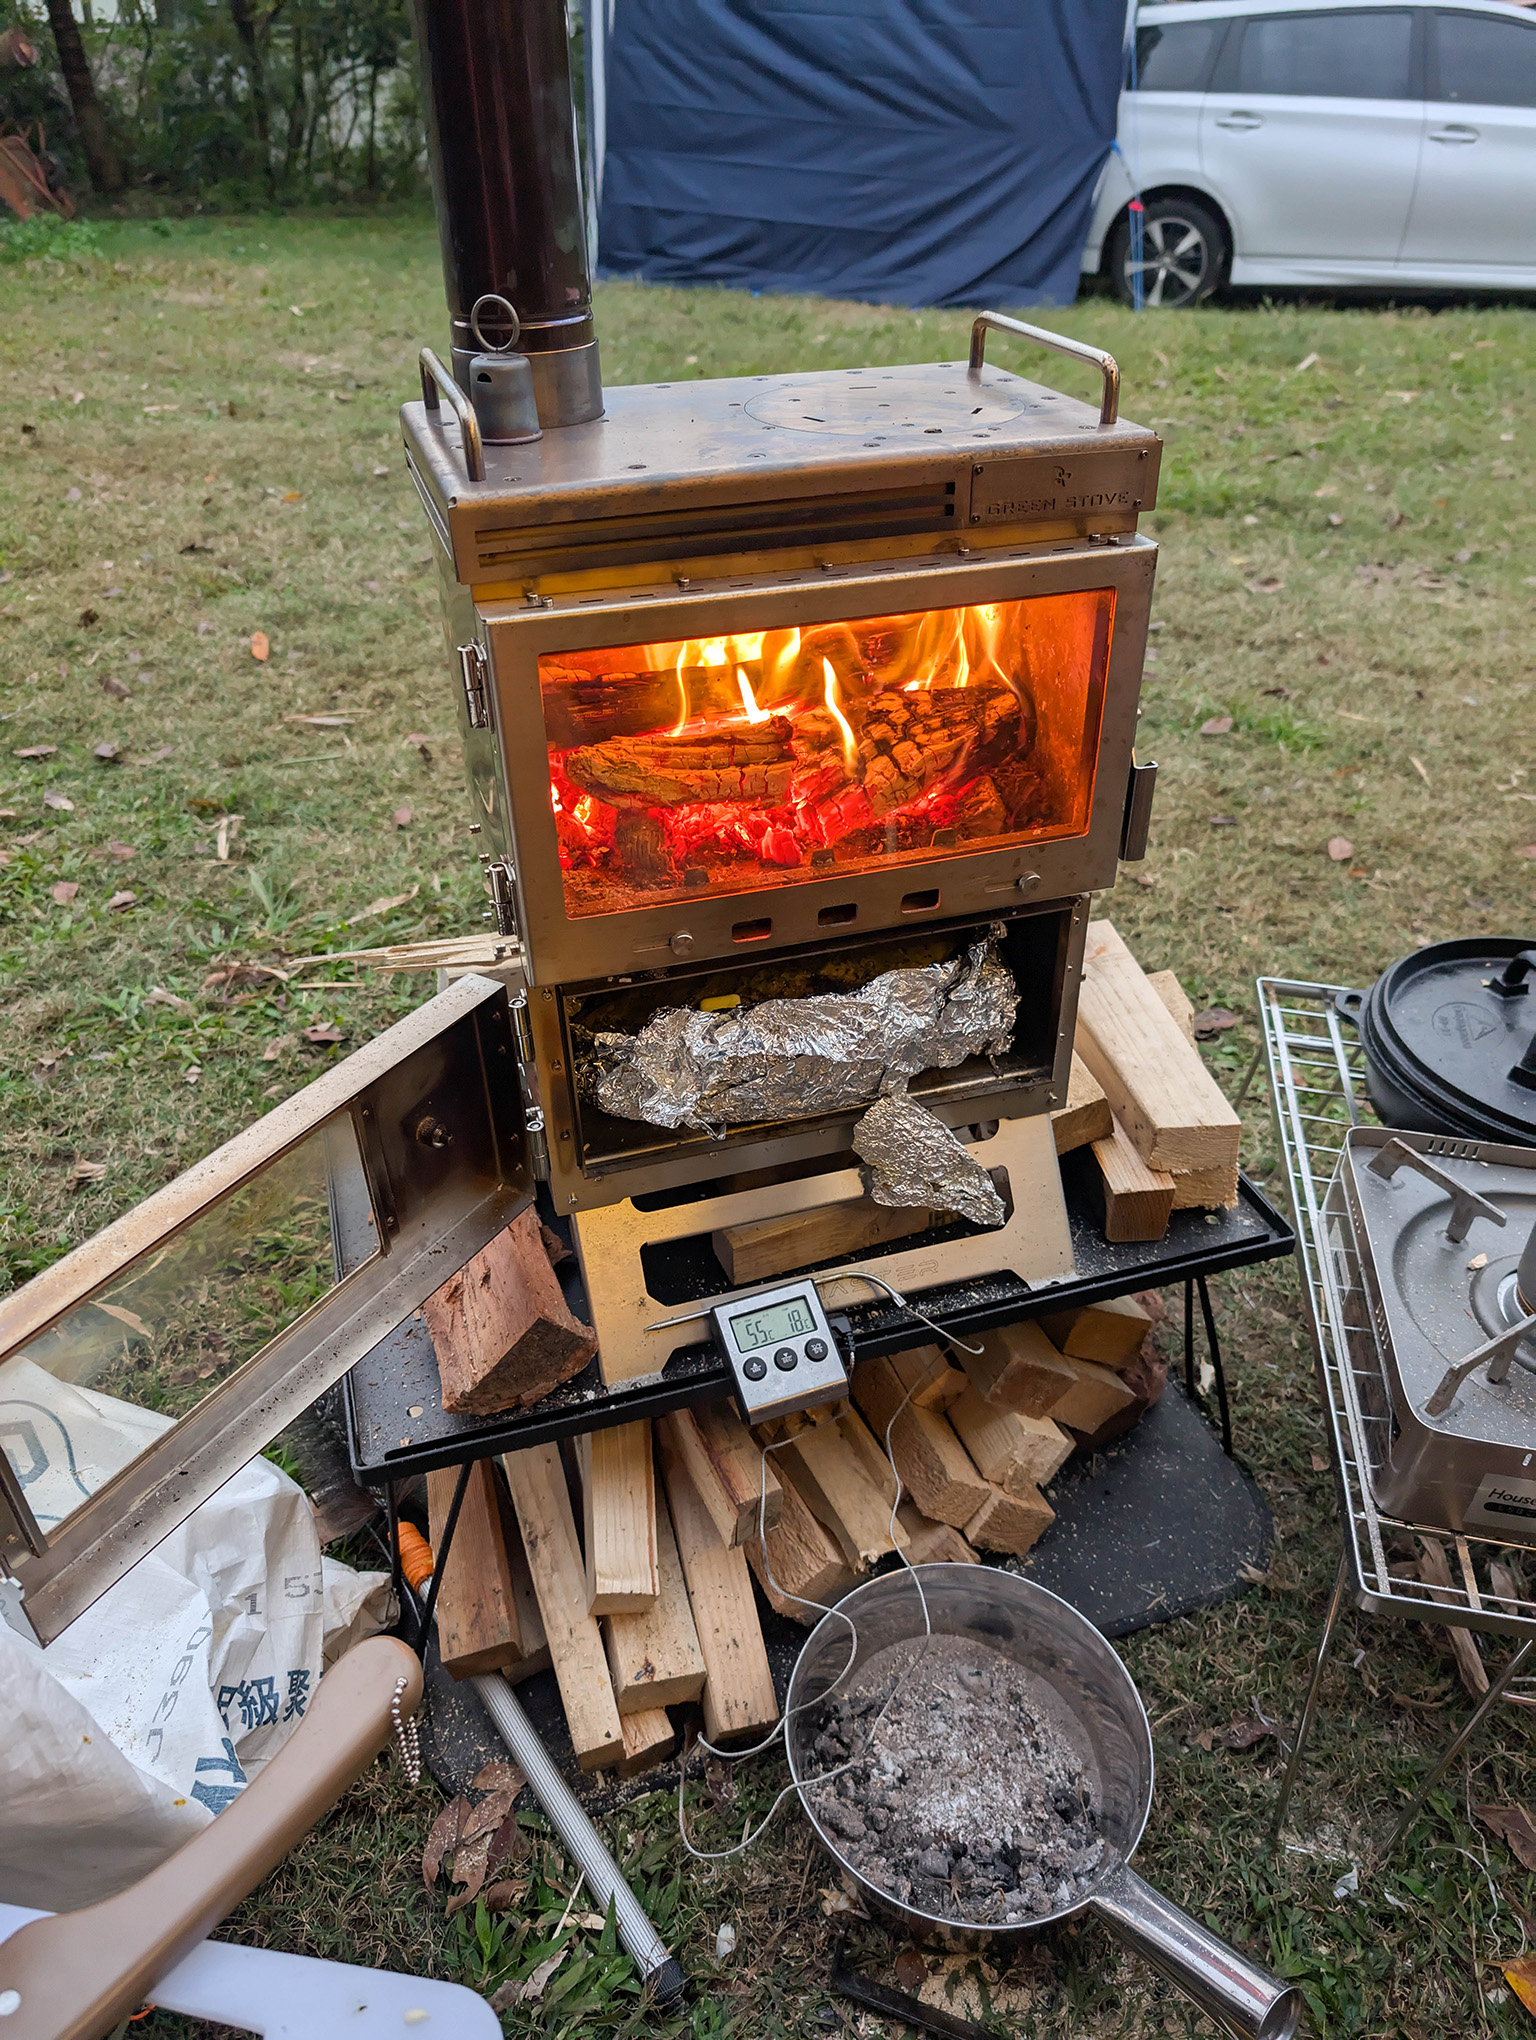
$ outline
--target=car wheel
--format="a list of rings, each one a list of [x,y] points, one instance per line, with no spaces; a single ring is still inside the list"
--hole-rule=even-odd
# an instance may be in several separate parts
[[[1224,274],[1228,252],[1226,231],[1214,213],[1194,201],[1176,198],[1147,201],[1142,217],[1142,248],[1139,263],[1134,257],[1129,215],[1118,222],[1110,246],[1110,274],[1117,293],[1126,304],[1135,305],[1138,276],[1142,303],[1148,309],[1186,308],[1198,303],[1218,287]]]

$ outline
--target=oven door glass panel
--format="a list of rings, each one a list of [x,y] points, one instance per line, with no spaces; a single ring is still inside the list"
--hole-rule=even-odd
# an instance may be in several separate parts
[[[786,629],[542,655],[538,664],[567,916],[574,918],[654,906],[660,897],[718,895],[1085,834],[1089,826],[1115,596],[1106,588]]]

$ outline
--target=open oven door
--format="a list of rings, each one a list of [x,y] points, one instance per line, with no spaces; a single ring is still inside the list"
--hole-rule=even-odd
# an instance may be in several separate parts
[[[511,1013],[502,983],[467,975],[0,1302],[0,1616],[48,1643],[510,1222],[533,1195]]]

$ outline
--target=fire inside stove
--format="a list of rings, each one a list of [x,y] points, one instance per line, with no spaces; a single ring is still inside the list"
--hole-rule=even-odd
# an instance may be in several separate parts
[[[1115,597],[1109,588],[817,625],[541,656],[539,668],[567,914],[576,917],[654,904],[657,893],[721,894],[1082,834],[1089,822]]]

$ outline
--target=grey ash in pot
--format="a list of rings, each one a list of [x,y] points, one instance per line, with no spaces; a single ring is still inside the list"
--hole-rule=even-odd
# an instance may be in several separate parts
[[[1047,1684],[1010,1659],[969,1639],[937,1635],[890,1645],[870,1658],[829,1698],[816,1725],[815,1756],[827,1772],[853,1765],[821,1786],[809,1780],[807,1802],[848,1861],[868,1883],[915,1910],[978,1925],[1024,1925],[1080,1903],[1110,1864],[1111,1851],[1099,1834],[1095,1783],[1067,1729],[1065,1709]]]

